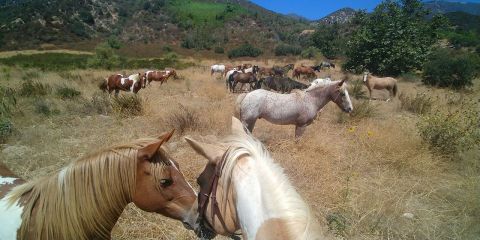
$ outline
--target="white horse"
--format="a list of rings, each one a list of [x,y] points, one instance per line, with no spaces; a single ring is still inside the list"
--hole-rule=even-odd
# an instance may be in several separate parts
[[[311,124],[316,117],[317,113],[330,101],[335,102],[339,108],[345,112],[350,113],[353,109],[346,85],[345,80],[340,81],[335,81],[324,87],[319,85],[304,91],[298,91],[288,94],[281,94],[261,89],[245,94],[241,94],[237,99],[236,109],[242,122],[251,133],[257,119],[262,118],[274,124],[285,125],[295,125],[295,137],[300,137],[304,132],[307,126]]]
[[[200,189],[198,197],[198,210],[200,223],[195,230],[197,236],[203,239],[211,239],[217,234],[233,237],[237,231],[241,229],[242,239],[260,239],[264,240],[283,239],[301,240],[308,239],[324,239],[323,231],[308,206],[292,185],[281,166],[275,162],[260,141],[245,132],[242,124],[237,118],[232,118],[232,136],[221,142],[200,142],[189,137],[185,138],[193,149],[209,161],[204,170],[197,179]]]
[[[320,78],[318,79],[316,79],[312,81],[308,89],[307,90],[311,88],[314,88],[316,86],[324,86],[328,85],[333,81],[329,78],[322,79]]]
[[[228,71],[225,76],[226,86],[228,90],[229,88],[229,82],[230,76],[234,73],[238,71],[236,67],[234,68],[233,69]]]
[[[226,66],[224,65],[212,65],[211,68],[211,75],[213,75],[215,73],[221,73],[223,76],[223,74],[225,71]]]

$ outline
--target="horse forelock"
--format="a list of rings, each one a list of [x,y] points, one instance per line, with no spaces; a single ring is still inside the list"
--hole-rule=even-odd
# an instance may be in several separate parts
[[[92,235],[109,238],[111,230],[124,208],[132,199],[135,189],[137,162],[137,154],[139,149],[159,139],[140,139],[131,143],[112,147],[86,156],[71,163],[55,174],[15,187],[7,196],[10,203],[14,203],[27,194],[30,200],[25,206],[25,210],[22,216],[23,222],[19,232],[19,239],[24,239],[30,236],[39,239],[68,239],[74,236],[78,239],[91,239]],[[36,214],[32,215],[32,208],[36,208]],[[30,227],[30,222],[35,223]]]

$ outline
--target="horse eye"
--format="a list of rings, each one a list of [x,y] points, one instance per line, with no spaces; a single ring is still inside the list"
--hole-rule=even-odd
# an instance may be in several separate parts
[[[169,186],[173,184],[173,181],[170,179],[161,179],[160,182],[161,186],[164,187],[164,188]]]

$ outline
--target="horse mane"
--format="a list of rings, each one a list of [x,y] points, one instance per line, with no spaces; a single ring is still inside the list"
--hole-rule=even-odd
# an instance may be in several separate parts
[[[232,181],[232,173],[239,159],[244,156],[252,158],[259,168],[265,170],[264,174],[258,175],[259,181],[265,189],[269,189],[269,203],[273,204],[273,208],[279,213],[278,217],[286,221],[288,227],[287,231],[289,235],[299,239],[312,239],[312,237],[321,235],[320,228],[309,207],[297,192],[290,182],[282,167],[273,160],[268,152],[260,141],[255,139],[249,133],[246,137],[242,135],[233,135],[225,140],[225,144],[230,147],[224,156],[224,167],[222,171],[222,182],[223,186],[229,186]],[[225,187],[223,196],[226,198],[229,188]]]
[[[338,81],[332,81],[329,83],[325,85],[319,84],[315,84],[317,85],[310,86],[304,91],[309,92],[319,88],[326,88],[332,86],[332,85],[340,83],[340,80],[336,80]],[[347,84],[343,84],[341,88],[344,89],[346,85]]]
[[[35,239],[69,239],[73,236],[77,239],[91,239],[92,237],[106,239],[110,238],[110,232],[127,204],[131,202],[135,191],[137,164],[137,153],[139,149],[159,139],[145,138],[129,143],[108,148],[86,156],[74,161],[55,174],[17,186],[7,196],[8,201],[12,205],[24,196],[28,199],[22,215],[22,224],[19,234],[19,239],[26,239],[29,235]],[[155,172],[162,171],[165,164],[160,161],[159,163],[151,163],[151,167]]]

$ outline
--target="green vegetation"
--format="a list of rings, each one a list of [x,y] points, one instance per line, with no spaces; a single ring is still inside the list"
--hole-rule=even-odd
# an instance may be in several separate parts
[[[286,56],[290,55],[295,56],[300,55],[302,51],[301,47],[297,46],[294,46],[286,44],[281,44],[277,46],[276,47],[274,51],[276,56]]]
[[[437,30],[443,26],[443,19],[437,17],[430,21],[426,21],[425,18],[427,13],[423,10],[421,1],[416,0],[403,0],[399,1],[386,1],[377,6],[372,14],[360,16],[358,20],[360,24],[349,43],[348,41],[346,52],[348,59],[344,66],[348,70],[359,72],[364,70],[368,70],[373,73],[383,75],[395,75],[421,68],[433,43],[435,43],[438,37]]]
[[[247,43],[242,45],[237,48],[233,49],[228,52],[228,56],[229,58],[246,57],[257,57],[262,54],[262,50],[259,49],[255,47],[250,44]]]
[[[301,57],[305,59],[313,59],[319,57],[321,54],[318,48],[311,46],[303,50],[300,54]]]
[[[21,87],[17,93],[21,96],[27,97],[44,96],[50,94],[52,89],[48,84],[35,81],[31,80],[27,80],[22,83]]]
[[[123,95],[123,94],[116,97],[112,98],[111,103],[112,109],[114,113],[121,117],[126,117],[143,115],[144,111],[144,101],[142,98],[135,94],[136,95]]]
[[[478,75],[480,67],[480,58],[478,55],[471,53],[459,52],[446,49],[438,49],[429,56],[427,63],[425,63],[423,73],[423,83],[434,86],[445,87],[450,87],[456,89],[467,87],[472,85],[472,80]]]
[[[71,87],[65,85],[60,87],[59,86],[56,90],[56,93],[60,98],[64,100],[69,99],[73,99],[79,97],[81,94],[81,92]]]
[[[425,114],[429,112],[431,110],[433,103],[432,99],[426,94],[424,93],[416,93],[416,95],[412,97],[403,93],[399,94],[399,99],[401,103],[401,109],[409,111],[413,113],[420,114]]]
[[[42,53],[40,54],[25,55],[21,54],[6,58],[0,58],[0,63],[9,66],[17,66],[21,68],[37,68],[46,71],[60,71],[74,69],[82,69],[86,68],[88,59],[91,55],[78,54],[56,53]]]
[[[313,34],[311,38],[313,43],[313,46],[319,49],[324,56],[331,59],[335,58],[341,54],[344,43],[343,38],[340,34],[339,26],[335,25],[324,25],[316,30],[314,34]]]
[[[117,67],[121,65],[121,61],[120,57],[116,54],[114,48],[113,48],[107,43],[102,43],[104,44],[99,44],[95,49],[95,55],[91,57],[88,61],[88,66],[94,68],[104,68],[109,69],[109,70]]]

